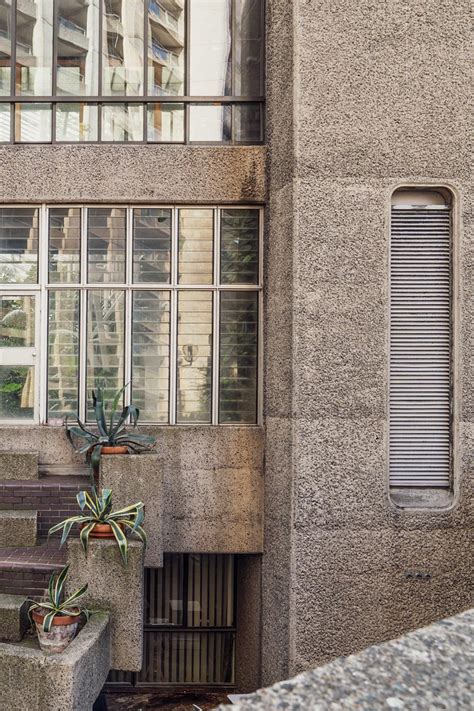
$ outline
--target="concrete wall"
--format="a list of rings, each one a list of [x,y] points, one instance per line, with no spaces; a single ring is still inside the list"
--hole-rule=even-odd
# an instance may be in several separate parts
[[[468,2],[400,1],[296,0],[292,3],[269,0],[267,61],[268,119],[269,238],[267,248],[265,551],[263,566],[263,682],[270,682],[469,607],[472,602],[472,479],[469,475],[474,431],[473,368],[472,238],[470,233],[469,156],[466,139],[468,120]],[[456,494],[451,510],[401,510],[389,500],[387,481],[388,285],[388,242],[390,194],[404,184],[452,186],[457,209],[458,285],[456,296],[459,318],[456,328],[457,372]]]

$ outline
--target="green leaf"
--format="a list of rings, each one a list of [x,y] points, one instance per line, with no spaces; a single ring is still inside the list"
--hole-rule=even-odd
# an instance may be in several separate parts
[[[118,544],[122,560],[124,565],[126,566],[128,561],[128,542],[124,533],[122,529],[114,520],[110,520],[109,523],[110,524],[116,540]]]
[[[145,530],[141,526],[135,527],[132,521],[124,520],[120,522],[132,531],[131,532],[136,534],[144,544],[145,548],[147,547],[147,536]]]
[[[52,624],[52,623],[54,619],[58,613],[55,609],[46,615],[43,620],[43,628],[45,633],[50,632]]]
[[[64,602],[62,606],[62,608],[67,607],[69,607],[71,603],[83,596],[88,590],[88,586],[87,582],[84,586],[77,590],[68,597]]]
[[[59,605],[64,585],[68,573],[69,567],[68,563],[61,571],[57,577],[56,582],[54,589],[53,597],[52,602],[57,606]]]
[[[95,525],[95,521],[93,521],[82,528],[80,534],[80,539],[84,552],[87,557],[88,550],[89,536]]]

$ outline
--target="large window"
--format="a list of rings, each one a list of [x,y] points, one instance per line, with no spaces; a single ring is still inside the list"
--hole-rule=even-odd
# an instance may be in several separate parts
[[[264,49],[264,0],[49,0],[0,0],[0,142],[39,143],[111,142],[220,143],[253,144],[263,141]]]
[[[390,392],[390,482],[392,487],[433,488],[448,488],[451,484],[453,397],[452,356],[453,311],[452,306],[452,253],[451,196],[446,190],[399,190],[393,195],[391,225]]]
[[[181,207],[149,206],[80,206],[0,207],[0,294],[33,293],[41,306],[41,332],[38,336],[40,391],[40,421],[60,420],[66,413],[77,412],[82,417],[90,417],[90,391],[100,383],[109,394],[126,385],[126,401],[132,400],[140,408],[142,422],[181,424],[254,424],[258,423],[259,318],[261,295],[261,209],[252,207]]]

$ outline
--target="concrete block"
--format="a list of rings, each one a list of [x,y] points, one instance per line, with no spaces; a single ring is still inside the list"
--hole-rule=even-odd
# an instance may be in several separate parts
[[[30,604],[25,597],[14,595],[4,594],[0,594],[0,641],[6,642],[7,641],[17,642],[21,640],[28,625],[28,609]]]
[[[104,684],[110,668],[110,633],[109,616],[105,612],[94,615],[63,653],[49,656],[42,652],[39,648],[28,645],[0,644],[0,707],[1,711],[90,711]]]
[[[25,480],[38,479],[38,453],[25,451],[0,451],[0,480]],[[13,440],[14,444],[18,445],[17,441]]]
[[[83,599],[85,605],[92,609],[109,611],[111,624],[111,668],[126,671],[140,671],[142,663],[143,627],[143,568],[144,562],[143,543],[134,541],[129,542],[129,558],[127,568],[122,563],[118,547],[115,541],[91,539],[87,558],[78,539],[71,539],[68,544],[68,559],[70,566],[66,592],[70,593],[88,582],[89,588]]]
[[[117,509],[141,501],[145,503],[145,521],[144,525],[147,535],[147,547],[145,553],[145,566],[150,567],[161,567],[163,563],[163,544],[162,521],[163,495],[163,468],[156,454],[146,454],[121,456],[121,455],[104,456],[101,460],[101,485],[111,489],[113,493],[113,508]]]
[[[2,511],[0,513],[0,547],[26,547],[36,545],[37,535],[37,511]]]

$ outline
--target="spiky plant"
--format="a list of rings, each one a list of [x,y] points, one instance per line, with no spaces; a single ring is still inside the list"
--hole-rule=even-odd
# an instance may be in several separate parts
[[[103,489],[100,495],[93,486],[91,493],[81,490],[76,497],[81,511],[78,515],[70,517],[50,528],[48,536],[62,529],[61,546],[65,543],[73,526],[77,525],[81,527],[80,534],[80,541],[87,556],[90,535],[96,524],[109,524],[118,545],[123,563],[126,565],[128,560],[128,540],[125,534],[126,530],[136,534],[146,547],[147,541],[146,533],[142,526],[144,519],[144,504],[140,502],[112,512],[112,489]]]
[[[32,603],[29,609],[30,620],[31,618],[31,612],[38,609],[47,611],[43,621],[43,628],[46,633],[50,631],[55,617],[66,616],[79,617],[82,613],[88,621],[91,613],[91,610],[77,606],[77,602],[87,591],[88,587],[87,583],[68,597],[63,600],[63,591],[69,568],[68,564],[58,573],[53,573],[50,578],[48,586],[47,600],[38,602],[31,600],[28,601]]]

